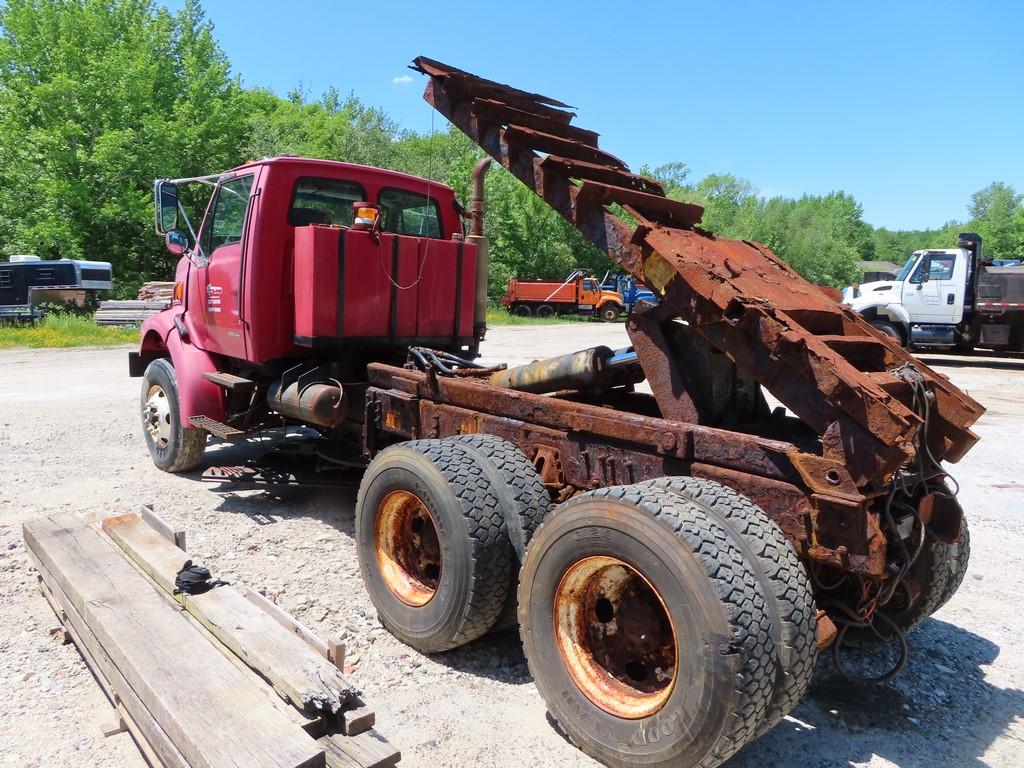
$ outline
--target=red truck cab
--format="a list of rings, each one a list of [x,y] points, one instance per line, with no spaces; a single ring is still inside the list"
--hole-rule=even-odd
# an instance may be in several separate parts
[[[227,423],[242,427],[231,381],[248,381],[240,390],[264,394],[287,371],[302,363],[308,371],[322,370],[321,378],[360,380],[367,361],[404,359],[409,345],[421,345],[474,357],[480,328],[474,328],[476,247],[463,239],[462,208],[447,185],[397,172],[345,163],[294,157],[280,157],[249,163],[215,176],[156,182],[157,229],[181,258],[176,269],[174,298],[171,308],[143,322],[141,349],[130,358],[130,373],[140,377],[155,360],[171,366],[174,379],[153,396],[158,407],[170,397],[168,386],[177,390],[174,418],[183,434],[199,425],[213,431]],[[194,230],[177,196],[179,185],[195,182],[213,187],[199,228]],[[370,224],[354,221],[357,204],[365,205]],[[172,443],[165,430],[161,442]]]

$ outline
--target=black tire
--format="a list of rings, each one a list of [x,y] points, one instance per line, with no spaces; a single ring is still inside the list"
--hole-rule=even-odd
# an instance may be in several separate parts
[[[554,317],[556,313],[555,308],[549,304],[545,303],[538,306],[535,311],[535,316],[539,318],[547,318]]]
[[[522,561],[527,545],[536,530],[552,509],[551,498],[533,464],[517,446],[497,436],[486,434],[465,434],[448,439],[462,445],[474,452],[485,467],[489,468],[492,484],[499,489],[506,520],[508,535],[518,560]]]
[[[945,551],[938,555],[943,558],[948,570],[947,582],[940,598],[933,612],[946,604],[958,590],[962,583],[969,565],[971,549],[969,528],[965,516],[961,522],[960,538],[954,544],[942,544]]]
[[[911,631],[949,601],[961,585],[968,566],[970,554],[970,536],[967,520],[962,518],[960,536],[957,542],[950,544],[933,539],[930,547],[921,553],[912,567],[912,574],[922,588],[918,597],[909,607],[899,602],[901,592],[897,592],[891,603],[878,609],[904,633]],[[869,628],[851,627],[847,630],[846,641],[849,645],[871,645],[889,641],[890,635],[884,622],[877,622],[874,630]]]
[[[810,579],[802,563],[779,527],[765,512],[743,495],[715,481],[690,477],[671,477],[651,481],[647,484],[667,489],[693,502],[730,532],[732,540],[754,566],[754,572],[766,597],[777,658],[775,690],[764,720],[759,724],[756,734],[761,735],[773,727],[792,711],[806,691],[814,671],[817,655],[817,612]]]
[[[191,470],[201,463],[206,446],[207,434],[205,430],[185,427],[181,418],[177,382],[174,368],[167,359],[160,358],[151,362],[145,370],[142,381],[141,408],[144,440],[155,465],[162,470],[173,473]]]
[[[599,308],[598,315],[602,322],[614,322],[619,319],[622,309],[616,304],[612,303],[608,303]]]
[[[530,317],[533,313],[531,307],[525,304],[516,304],[511,307],[511,313],[516,316],[523,317]]]
[[[449,438],[475,452],[485,468],[489,470],[492,486],[498,491],[509,536],[516,560],[510,579],[509,595],[501,615],[491,630],[496,632],[517,626],[517,592],[519,569],[526,547],[536,530],[552,508],[551,498],[534,466],[522,451],[512,443],[497,436],[485,434],[468,434]]]
[[[416,440],[389,447],[375,457],[363,477],[357,496],[355,525],[358,557],[364,582],[384,626],[401,641],[424,653],[440,652],[463,645],[485,634],[495,624],[507,600],[513,566],[513,551],[507,533],[500,504],[491,480],[476,454],[455,442],[437,440]],[[424,604],[411,604],[390,587],[381,567],[389,558],[378,557],[378,524],[385,500],[397,491],[413,495],[429,513],[440,554],[432,596]]]
[[[905,341],[903,338],[902,334],[896,326],[891,323],[878,320],[869,322],[875,329],[892,338],[901,346],[905,345]]]
[[[713,768],[734,754],[754,735],[768,708],[775,681],[775,652],[771,634],[771,623],[753,563],[733,543],[731,534],[697,504],[666,490],[649,486],[609,487],[583,494],[560,506],[538,529],[526,553],[519,589],[521,635],[531,671],[551,714],[578,748],[610,766],[660,766]],[[648,716],[623,717],[593,702],[570,673],[555,625],[555,598],[565,594],[569,575],[583,564],[616,559],[638,572],[657,597],[671,625],[676,669],[686,669],[685,677],[677,672],[659,709]]]

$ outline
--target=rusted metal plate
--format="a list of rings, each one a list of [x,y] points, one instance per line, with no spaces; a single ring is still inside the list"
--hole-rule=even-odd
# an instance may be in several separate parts
[[[741,373],[765,387],[820,436],[824,458],[848,467],[852,483],[867,492],[889,481],[895,471],[916,455],[915,441],[923,421],[913,405],[913,392],[892,373],[912,364],[934,397],[927,443],[936,460],[957,461],[978,438],[969,429],[985,410],[975,401],[807,281],[761,244],[718,238],[697,228],[698,208],[666,199],[654,182],[616,181],[634,178],[622,161],[597,146],[597,136],[566,130],[574,115],[555,100],[489,81],[422,57],[412,66],[430,77],[424,98],[628,271],[646,282],[662,296],[662,306],[687,322],[700,337],[729,357]],[[648,376],[672,376],[679,363],[669,356],[658,366],[648,356],[643,365]],[[637,224],[612,215],[605,206],[613,202],[624,205]],[[541,154],[555,155],[570,162],[546,161]],[[662,323],[673,319],[661,312]]]

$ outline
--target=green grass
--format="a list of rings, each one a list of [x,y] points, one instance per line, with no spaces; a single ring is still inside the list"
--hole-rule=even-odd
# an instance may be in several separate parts
[[[139,343],[139,332],[137,328],[104,327],[96,325],[91,318],[56,315],[46,317],[34,326],[26,325],[0,327],[0,349],[21,348],[61,348],[91,346],[112,346]]]
[[[572,322],[586,322],[593,319],[587,316],[577,315],[560,315],[548,318],[524,317],[512,315],[503,307],[489,308],[487,314],[487,325],[492,326],[548,325]]]

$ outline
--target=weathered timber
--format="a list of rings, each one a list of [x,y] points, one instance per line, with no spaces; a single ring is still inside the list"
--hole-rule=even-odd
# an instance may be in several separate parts
[[[298,708],[311,713],[336,713],[356,697],[357,691],[324,655],[320,655],[230,586],[222,586],[200,595],[177,595],[177,601],[221,642],[272,685],[279,695]],[[173,595],[175,574],[189,557],[150,527],[138,514],[126,514],[105,519],[102,524],[105,532],[168,594]]]
[[[119,671],[110,657],[104,650],[70,600],[58,585],[55,578],[29,548],[30,556],[40,574],[40,591],[63,623],[80,654],[99,682],[101,688],[115,710],[128,726],[134,740],[151,765],[166,768],[189,768],[188,763]]]
[[[187,550],[186,543],[186,535],[184,530],[174,528],[160,517],[154,510],[152,505],[141,505],[140,514],[145,522],[178,548],[183,551]]]
[[[377,732],[371,729],[354,736],[335,734],[321,737],[316,741],[325,751],[330,768],[389,768],[399,762],[401,753]]]
[[[356,700],[347,705],[342,712],[343,722],[343,732],[349,736],[354,736],[369,730],[375,723],[375,711],[358,698]]]
[[[192,768],[316,768],[327,765],[323,748],[271,705],[264,694],[214,648],[196,628],[96,531],[72,516],[53,516],[24,523],[25,542],[78,613],[112,663]]]
[[[272,618],[291,634],[297,637],[324,658],[329,658],[330,650],[326,643],[319,638],[311,630],[263,595],[250,588],[246,588],[244,595],[247,600]]]

